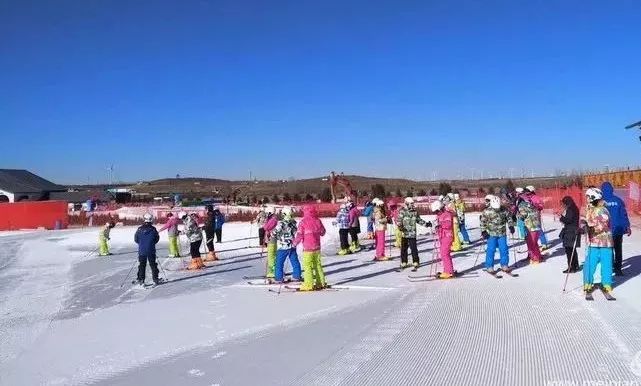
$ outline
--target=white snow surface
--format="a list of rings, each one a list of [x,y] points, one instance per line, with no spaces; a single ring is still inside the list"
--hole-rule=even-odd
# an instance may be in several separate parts
[[[283,288],[250,285],[241,277],[264,274],[265,255],[257,245],[255,226],[245,223],[228,223],[224,227],[222,244],[215,244],[221,261],[200,272],[182,271],[182,259],[167,259],[167,236],[163,231],[157,253],[169,283],[150,289],[133,289],[130,283],[136,276],[137,255],[133,237],[136,227],[118,227],[111,231],[111,257],[98,257],[93,251],[97,247],[98,229],[0,234],[0,385],[78,385],[87,383],[153,385],[238,385],[259,383],[269,385],[421,385],[428,384],[497,385],[584,384],[588,382],[612,381],[641,384],[641,235],[637,230],[624,243],[626,277],[616,280],[616,302],[608,302],[597,291],[594,303],[583,300],[580,273],[570,275],[566,293],[562,293],[565,259],[557,237],[561,226],[550,215],[545,223],[552,246],[547,263],[529,267],[521,260],[516,278],[506,276],[498,280],[481,271],[484,259],[481,242],[455,254],[454,265],[465,276],[455,280],[410,282],[406,276],[430,273],[437,263],[433,263],[433,235],[421,234],[418,239],[422,266],[418,273],[397,272],[399,249],[393,248],[391,261],[373,263],[373,250],[337,257],[338,233],[328,218],[324,220],[328,233],[323,239],[323,262],[329,283],[344,289],[295,294]],[[478,213],[466,215],[472,240],[479,240]],[[524,259],[523,245],[517,246],[509,259]],[[181,240],[183,254],[188,253],[185,239]],[[147,267],[147,283],[152,279]]]

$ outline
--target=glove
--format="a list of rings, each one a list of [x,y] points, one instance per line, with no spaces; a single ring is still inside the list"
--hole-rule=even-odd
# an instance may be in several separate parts
[[[490,236],[488,232],[486,231],[482,231],[482,234],[481,232],[483,239],[487,240]]]
[[[434,225],[430,222],[432,221],[427,221],[426,226],[428,228],[432,228],[433,226]]]
[[[515,230],[514,226],[509,226],[509,231],[512,236],[515,232]]]
[[[631,236],[632,233],[631,228],[628,228],[626,232],[626,234],[628,237]]]

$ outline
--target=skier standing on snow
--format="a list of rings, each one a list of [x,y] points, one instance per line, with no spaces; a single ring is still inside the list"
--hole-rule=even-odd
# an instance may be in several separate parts
[[[373,213],[375,224],[375,242],[376,246],[375,259],[373,260],[380,261],[385,261],[390,258],[385,256],[385,239],[388,220],[388,216],[386,212],[384,202],[380,198],[375,198],[373,202],[375,206]]]
[[[525,240],[527,236],[527,230],[524,223],[523,219],[518,216],[518,209],[519,205],[523,199],[522,196],[524,193],[524,189],[518,186],[515,190],[513,212],[515,218],[520,239]]]
[[[560,222],[564,224],[564,226],[559,235],[566,253],[568,268],[562,272],[564,273],[573,273],[579,271],[579,266],[577,248],[581,246],[579,231],[579,210],[573,199],[569,196],[565,196],[561,201],[563,207],[563,211],[560,216]]]
[[[373,214],[375,205],[373,200],[365,203],[363,213],[362,211],[362,216],[366,217],[367,221],[367,239],[374,239],[374,222],[375,222]]]
[[[265,232],[263,228],[264,225],[267,220],[267,215],[265,211],[265,205],[261,205],[260,209],[258,214],[254,220],[258,226],[258,230],[259,246],[263,247],[264,245],[265,247]]]
[[[541,231],[540,214],[539,210],[527,199],[520,199],[518,206],[518,217],[523,220],[526,228],[526,241],[528,252],[528,256],[531,264],[539,264],[542,260],[542,256],[538,245],[539,235]]]
[[[158,276],[159,272],[156,260],[156,245],[159,241],[159,234],[155,227],[152,225],[153,219],[152,214],[146,213],[143,217],[143,223],[137,230],[134,237],[135,244],[138,244],[138,257],[139,263],[137,277],[137,284],[141,286],[145,285],[146,267],[148,262],[152,273],[152,279],[155,285],[160,283]]]
[[[603,290],[607,293],[612,291],[613,240],[610,228],[610,214],[606,206],[601,190],[596,188],[588,188],[586,192],[588,203],[585,220],[581,220],[581,225],[582,233],[587,233],[588,237],[588,251],[583,271],[584,290],[587,294],[593,292],[594,279],[594,275],[597,265],[601,264],[601,285]]]
[[[454,193],[449,193],[444,196],[442,200],[440,200],[446,210],[450,211],[454,215],[453,223],[453,227],[454,237],[451,248],[451,251],[454,252],[461,251],[462,247],[461,241],[459,235],[459,224],[458,219],[456,216],[457,212],[454,203]]]
[[[454,193],[454,207],[456,211],[457,219],[458,220],[460,237],[462,239],[462,243],[465,247],[470,244],[469,234],[468,234],[465,223],[465,204],[458,193]]]
[[[215,232],[215,217],[213,207],[212,205],[206,205],[206,215],[205,219],[204,228],[206,240],[206,245],[208,253],[204,260],[206,262],[219,260],[218,259],[215,252],[214,242]]]
[[[216,237],[216,242],[218,243],[222,243],[222,228],[225,222],[225,215],[221,212],[219,208],[215,208],[214,211],[214,229]]]
[[[404,207],[399,210],[397,222],[398,223],[398,227],[402,233],[401,248],[401,270],[402,270],[408,267],[408,247],[411,251],[413,264],[413,270],[417,270],[420,264],[417,246],[417,223],[427,228],[431,228],[432,226],[431,222],[421,219],[415,207],[413,198],[407,197],[404,201]]]
[[[278,223],[279,219],[279,216],[273,206],[270,206],[266,208],[267,219],[263,227],[265,234],[265,241],[267,244],[267,266],[266,279],[273,279],[275,276],[275,270],[277,246],[276,238],[274,236],[272,232]]]
[[[302,241],[303,249],[304,283],[300,286],[300,291],[311,291],[315,289],[323,289],[328,287],[326,282],[321,260],[321,237],[324,236],[326,231],[319,217],[315,207],[310,205],[303,208],[304,215],[299,225],[294,243],[294,248]]]
[[[341,256],[351,253],[349,246],[349,234],[350,226],[349,215],[346,204],[341,204],[335,220],[333,223],[334,225],[338,225],[339,229],[340,248],[337,254]]]
[[[534,207],[539,211],[539,217],[541,220],[541,229],[538,241],[540,245],[540,250],[543,251],[548,248],[548,242],[547,237],[543,229],[542,218],[542,212],[544,208],[543,202],[541,198],[537,194],[534,186],[529,185],[525,189],[525,199],[531,202]]]
[[[202,231],[197,222],[196,219],[184,212],[180,212],[179,216],[183,222],[185,227],[184,232],[190,243],[190,249],[191,261],[187,269],[190,270],[198,270],[206,267],[201,258],[200,249],[202,242]]]
[[[611,216],[611,228],[613,239],[614,257],[613,267],[615,276],[623,276],[622,265],[622,249],[623,235],[631,236],[631,230],[630,223],[624,201],[614,194],[614,190],[612,184],[609,182],[604,182],[601,187],[605,204]]]
[[[501,271],[510,272],[509,263],[509,250],[506,233],[506,225],[512,235],[515,231],[511,215],[502,205],[499,197],[492,195],[485,196],[485,204],[486,208],[482,213],[480,217],[480,228],[483,239],[487,240],[486,257],[484,270],[491,274],[496,274],[494,267],[494,258],[497,246],[499,250]]]
[[[360,216],[360,212],[357,207],[355,203],[349,201],[347,205],[349,212],[348,214],[349,218],[350,226],[349,233],[351,237],[352,242],[350,246],[350,251],[355,254],[361,250],[358,238],[358,234],[360,233],[360,222],[359,218]]]
[[[285,207],[282,211],[282,218],[278,223],[272,232],[277,242],[277,251],[275,267],[275,275],[274,279],[276,283],[283,283],[284,279],[284,267],[285,263],[288,258],[292,266],[292,280],[297,282],[301,281],[301,268],[297,253],[296,248],[293,244],[297,231],[297,223],[293,218],[292,207]]]
[[[102,229],[99,234],[99,256],[107,256],[113,254],[109,250],[108,242],[110,239],[110,232],[115,226],[115,222],[109,220]]]
[[[397,248],[401,248],[402,234],[397,222],[399,209],[398,203],[394,200],[392,200],[389,205],[391,221],[394,226],[394,246]]]
[[[438,200],[431,203],[430,206],[431,211],[437,215],[437,224],[436,226],[439,243],[439,253],[443,268],[443,272],[437,274],[438,279],[448,279],[454,277],[454,272],[451,254],[452,245],[454,238],[454,228],[455,216],[453,212],[447,209],[441,201]]]
[[[167,221],[163,227],[158,231],[161,232],[167,229],[168,239],[168,246],[169,250],[168,257],[172,258],[176,257],[180,257],[180,254],[178,244],[178,229],[179,219],[175,217],[171,212],[166,215]]]

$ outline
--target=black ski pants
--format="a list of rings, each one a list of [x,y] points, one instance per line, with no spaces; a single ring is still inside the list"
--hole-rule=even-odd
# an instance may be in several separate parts
[[[154,282],[157,282],[159,273],[155,255],[148,256],[138,256],[139,262],[137,277],[138,282],[144,282],[146,274],[146,266],[148,261],[152,274],[152,278]]]
[[[349,229],[349,233],[351,237],[352,243],[354,243],[358,245],[359,240],[358,239],[358,235],[360,232],[360,228],[356,227],[352,227],[350,228]]]
[[[623,235],[613,235],[614,248],[613,265],[613,272],[617,272],[622,270],[622,249]]]
[[[413,263],[418,264],[420,263],[419,258],[417,244],[417,238],[407,238],[403,237],[401,241],[401,263],[405,265],[408,261],[408,247],[411,251]]]
[[[202,242],[202,240],[196,240],[198,241],[191,242],[190,245],[190,252],[191,258],[200,258],[201,256],[200,249]]]
[[[205,231],[206,239],[206,244],[208,251],[213,252],[214,250],[214,241],[215,233],[213,229],[211,230],[207,230]]]
[[[265,244],[264,239],[265,235],[265,231],[261,226],[258,231],[259,244],[260,246],[264,246]]]
[[[217,243],[221,243],[222,241],[222,228],[219,228],[215,230],[216,239]]]
[[[575,271],[579,269],[578,257],[578,253],[574,247],[564,247],[565,251],[567,260],[568,268]]]
[[[343,251],[344,250],[349,248],[349,244],[348,237],[350,229],[340,229],[339,231],[340,247]]]

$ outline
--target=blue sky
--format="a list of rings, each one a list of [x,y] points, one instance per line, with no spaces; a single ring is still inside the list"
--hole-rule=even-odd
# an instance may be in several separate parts
[[[129,181],[183,175],[246,179],[250,171],[259,178],[313,177],[334,170],[357,174],[427,179],[503,172],[548,174],[556,169],[599,168],[640,164],[641,148],[637,132],[622,129],[627,124],[641,119],[641,36],[638,17],[641,12],[640,1],[275,1],[0,1],[0,129],[0,167],[28,168],[60,183],[107,181],[107,166],[114,163],[116,178]]]

